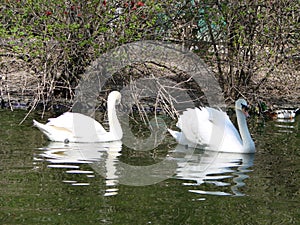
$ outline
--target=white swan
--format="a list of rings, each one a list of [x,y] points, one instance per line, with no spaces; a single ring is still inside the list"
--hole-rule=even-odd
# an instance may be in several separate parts
[[[120,103],[121,99],[121,95],[118,91],[114,91],[109,94],[107,102],[107,108],[109,127],[109,133],[104,129],[102,125],[92,118],[79,113],[67,112],[56,118],[50,118],[48,124],[42,124],[34,120],[33,121],[34,125],[46,135],[48,139],[52,141],[63,142],[103,142],[114,141],[122,139],[123,133],[119,122],[116,113],[115,105]]]
[[[181,132],[175,131],[168,129],[171,135],[176,139],[179,144],[186,145],[190,147],[195,147],[199,145],[211,150],[225,152],[250,153],[255,153],[255,145],[252,139],[247,126],[246,117],[248,116],[247,109],[248,109],[247,102],[243,99],[238,99],[235,104],[236,114],[240,135],[225,112],[208,107],[188,109],[180,116],[176,125],[181,129]]]

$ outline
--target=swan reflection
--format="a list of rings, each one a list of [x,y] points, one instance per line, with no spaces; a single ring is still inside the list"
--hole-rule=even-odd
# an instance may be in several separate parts
[[[295,120],[295,118],[290,118],[292,119],[277,119],[274,124],[275,124],[275,128],[276,126],[277,128],[275,132],[279,134],[285,133],[289,134],[287,133],[294,133],[295,125],[294,126]]]
[[[195,150],[178,144],[176,148],[172,153],[172,158],[177,161],[177,165],[178,165],[175,178],[187,181],[193,181],[182,183],[194,187],[188,191],[200,194],[215,195],[229,195],[242,196],[244,195],[239,189],[245,185],[244,180],[250,176],[246,174],[252,170],[248,169],[253,166],[254,158],[254,154],[232,153],[211,151],[207,150],[206,151],[197,149]],[[219,191],[224,189],[225,187],[227,191]],[[228,193],[228,186],[231,191]],[[207,190],[209,186],[212,190]],[[202,186],[205,190],[201,190]],[[195,185],[198,188],[195,190]]]
[[[122,144],[121,140],[116,142],[98,143],[69,143],[67,144],[55,142],[51,142],[47,147],[43,148],[37,160],[46,159],[49,163],[48,167],[55,168],[65,168],[67,174],[79,174],[84,177],[93,178],[95,174],[99,174],[105,178],[105,196],[115,195],[118,194],[118,185],[123,184],[137,186],[141,186],[141,183],[133,183],[130,179],[137,180],[145,185],[145,179],[157,183],[171,177],[178,179],[184,180],[184,185],[191,187],[189,191],[200,194],[244,196],[240,189],[245,185],[244,181],[249,177],[250,167],[253,166],[254,154],[232,153],[228,153],[188,148],[182,145],[177,145],[176,149],[172,151],[159,167],[157,162],[152,170],[150,166],[139,166],[137,171],[132,168],[128,168],[128,165],[118,160],[121,154]],[[73,185],[89,185],[89,183],[76,180],[64,180],[63,182]],[[90,169],[80,165],[88,164]],[[81,177],[75,176],[78,180]]]
[[[106,179],[106,185],[105,196],[112,195],[116,195],[118,191],[117,186],[119,182],[118,181],[117,169],[118,157],[121,153],[122,143],[121,141],[112,141],[114,142],[94,143],[69,143],[67,144],[59,142],[52,142],[46,147],[41,149],[43,152],[39,154],[38,158],[42,158],[46,159],[49,163],[48,167],[53,168],[62,168],[67,169],[66,173],[71,174],[81,174],[87,177],[94,177],[94,171],[101,175]],[[65,180],[62,182],[68,183],[72,185],[89,185],[89,183],[85,183],[74,180]],[[84,170],[80,168],[80,164],[89,164],[92,170]]]

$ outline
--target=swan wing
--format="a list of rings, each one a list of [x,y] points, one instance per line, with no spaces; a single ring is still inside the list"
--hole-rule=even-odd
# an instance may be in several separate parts
[[[65,141],[72,142],[103,142],[115,140],[115,138],[113,134],[109,132],[106,132],[102,125],[92,118],[78,113],[67,112],[56,118],[50,118],[48,124],[42,124],[34,120],[34,125],[40,129],[48,138],[48,139],[52,141],[65,142]]]
[[[43,133],[47,136],[49,140],[53,141],[57,141],[64,142],[67,138],[68,140],[70,139],[74,136],[73,135],[72,131],[66,128],[60,127],[52,126],[45,124],[40,123],[35,120],[33,120],[34,126],[35,126]]]
[[[188,140],[185,136],[183,132],[176,131],[169,129],[168,130],[168,131],[175,139],[180,145],[184,145],[192,148],[197,146],[198,145]]]
[[[211,146],[209,148],[216,148],[219,150],[223,150],[220,148],[229,147],[232,145],[241,145],[242,143],[240,136],[237,130],[230,120],[227,114],[223,111],[208,107],[203,107],[201,108],[187,109],[179,118],[177,125],[182,131],[188,141],[201,145]]]
[[[184,135],[185,135],[186,139],[193,143],[200,144],[205,144],[209,143],[210,136],[212,129],[212,125],[213,125],[210,119],[209,118],[209,113],[207,109],[205,108],[196,108],[192,109],[188,109],[182,113],[179,118],[177,123],[177,127],[180,128]]]
[[[79,131],[82,129],[86,131],[95,129],[96,133],[101,135],[106,133],[106,131],[101,124],[92,118],[82,114],[78,113],[67,112],[56,118],[51,118],[47,120],[50,121],[46,124],[57,127],[61,127],[73,131],[71,132]]]

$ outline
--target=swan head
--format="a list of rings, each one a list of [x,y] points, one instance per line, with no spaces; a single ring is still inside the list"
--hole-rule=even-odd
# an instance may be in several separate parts
[[[235,104],[235,106],[236,110],[240,110],[246,117],[250,117],[249,116],[248,112],[249,108],[248,104],[246,100],[241,98],[242,99],[238,99]]]
[[[121,103],[121,93],[117,91],[112,91],[108,96],[108,100],[106,101],[111,102],[115,101],[115,105],[116,103],[117,105]]]

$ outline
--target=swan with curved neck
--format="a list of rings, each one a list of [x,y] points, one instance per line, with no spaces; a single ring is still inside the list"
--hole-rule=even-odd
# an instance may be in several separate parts
[[[82,114],[78,113],[67,112],[56,118],[50,118],[48,124],[43,124],[33,120],[34,125],[46,135],[48,139],[52,141],[63,142],[67,143],[70,142],[103,142],[114,141],[122,139],[123,133],[119,121],[117,117],[116,110],[115,106],[121,102],[121,94],[117,91],[113,91],[108,95],[107,105],[107,109],[109,128],[108,132],[104,129],[102,125],[92,118]]]
[[[179,144],[186,145],[190,147],[202,146],[207,149],[224,152],[251,153],[255,153],[255,145],[252,139],[247,125],[246,118],[248,115],[247,111],[248,107],[247,102],[243,99],[238,99],[235,104],[235,108],[239,132],[237,130],[230,120],[227,114],[223,111],[208,107],[188,109],[180,116],[176,125],[182,132],[174,131],[169,129],[170,134],[174,137]]]

